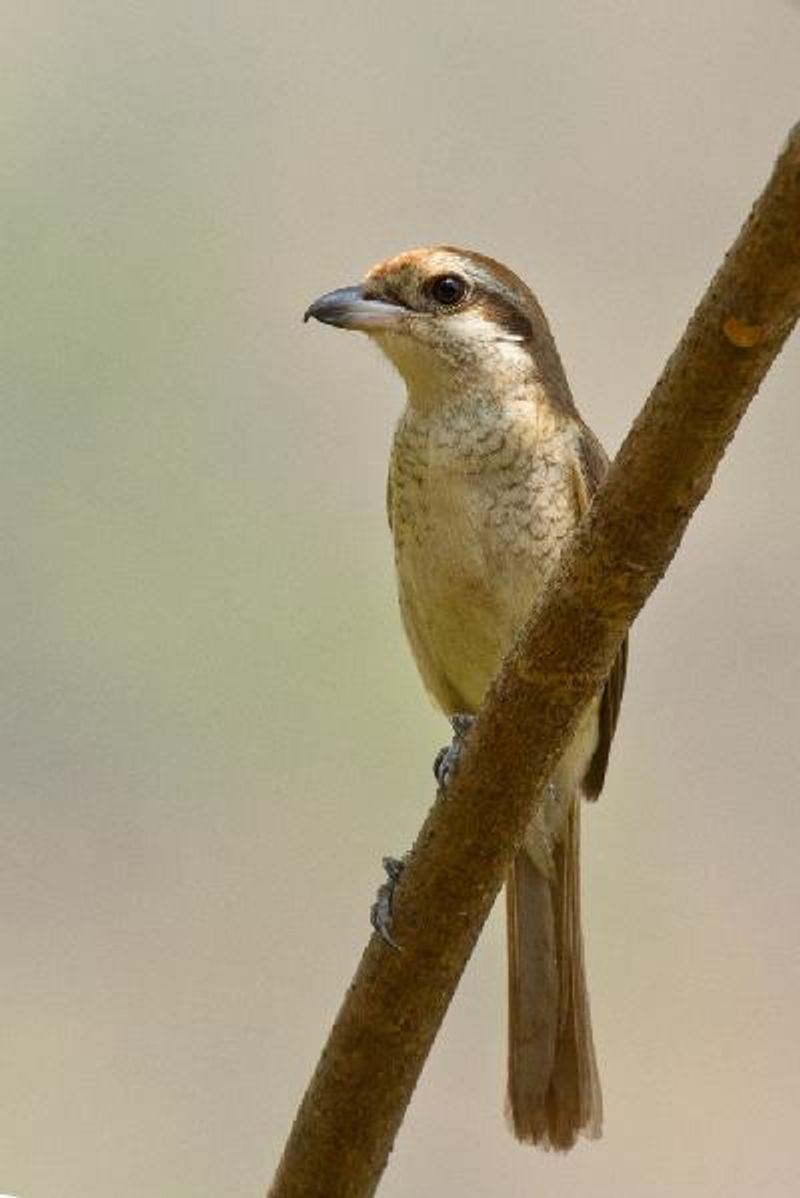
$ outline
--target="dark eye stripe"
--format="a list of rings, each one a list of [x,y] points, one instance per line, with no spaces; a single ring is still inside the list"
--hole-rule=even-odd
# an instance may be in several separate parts
[[[364,299],[373,299],[386,302],[407,310],[413,310],[409,304],[390,288],[383,286],[379,288],[364,287]]]
[[[531,321],[518,307],[504,297],[494,292],[484,291],[476,302],[476,307],[486,318],[494,323],[509,335],[518,337],[527,342],[531,340],[533,335],[533,329]]]

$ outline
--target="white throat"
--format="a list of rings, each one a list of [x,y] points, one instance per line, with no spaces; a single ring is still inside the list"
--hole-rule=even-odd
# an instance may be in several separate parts
[[[407,386],[409,402],[414,409],[424,410],[454,402],[462,402],[471,395],[496,396],[498,400],[517,397],[522,389],[529,387],[536,374],[528,348],[518,339],[493,323],[471,313],[460,316],[451,317],[425,339],[401,333],[380,332],[371,336],[402,376]]]

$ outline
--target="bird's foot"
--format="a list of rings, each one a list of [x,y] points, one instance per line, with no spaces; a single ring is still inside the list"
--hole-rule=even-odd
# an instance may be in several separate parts
[[[463,740],[474,722],[474,715],[462,713],[451,715],[450,720],[453,731],[453,737],[450,745],[444,747],[437,753],[433,766],[433,771],[440,790],[445,791],[450,778],[454,775],[460,756]]]
[[[387,945],[400,951],[401,946],[391,937],[391,928],[393,920],[393,899],[395,890],[404,868],[404,861],[387,856],[382,859],[382,864],[387,877],[378,889],[375,901],[370,910],[370,921],[373,928]]]

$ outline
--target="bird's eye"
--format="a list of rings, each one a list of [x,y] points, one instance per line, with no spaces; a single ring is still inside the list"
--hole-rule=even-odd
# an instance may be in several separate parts
[[[429,293],[437,303],[447,306],[452,306],[460,302],[464,297],[468,288],[466,281],[458,275],[445,274],[432,279],[428,286]]]

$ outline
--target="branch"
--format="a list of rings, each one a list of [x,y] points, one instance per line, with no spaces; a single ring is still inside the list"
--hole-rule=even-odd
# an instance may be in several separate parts
[[[396,895],[394,932],[404,951],[397,952],[371,937],[301,1105],[271,1189],[270,1198],[364,1198],[375,1191],[415,1085],[459,979],[553,769],[586,704],[602,685],[625,633],[668,566],[746,408],[800,314],[800,124],[794,128],[767,184],[625,441],[591,509],[564,555],[557,577],[505,663],[470,732],[446,801],[438,797],[419,835]]]

